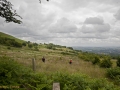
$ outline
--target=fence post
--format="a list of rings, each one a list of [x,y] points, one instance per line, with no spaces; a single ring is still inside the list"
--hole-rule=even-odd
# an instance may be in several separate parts
[[[58,83],[53,83],[53,90],[60,90],[60,84]]]
[[[37,70],[36,69],[35,62],[35,58],[33,58],[32,61],[33,71]]]

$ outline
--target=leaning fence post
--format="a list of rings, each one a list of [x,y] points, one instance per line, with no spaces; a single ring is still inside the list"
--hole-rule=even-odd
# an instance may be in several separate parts
[[[60,90],[60,84],[58,83],[53,83],[53,90]]]
[[[35,63],[35,58],[33,58],[32,61],[33,70],[34,72],[36,68]]]

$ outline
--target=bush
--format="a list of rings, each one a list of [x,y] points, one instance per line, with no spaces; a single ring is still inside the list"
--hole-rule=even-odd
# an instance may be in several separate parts
[[[100,59],[98,57],[94,57],[96,58],[92,61],[93,64],[97,64],[100,63]]]
[[[31,48],[34,46],[32,44],[28,44],[28,47]]]
[[[106,74],[108,78],[113,79],[116,85],[120,85],[120,67],[114,67],[116,68],[111,68],[107,70],[107,74]]]
[[[47,76],[43,74],[36,74],[31,71],[32,70],[21,65],[12,59],[8,57],[0,57],[0,86],[17,86],[21,88],[25,88],[22,90],[34,90],[38,89],[39,90],[51,90],[50,85],[48,88],[48,84],[51,82],[47,79]],[[10,89],[8,90],[13,90],[13,88],[9,88],[6,90]],[[5,88],[1,89],[3,90]]]
[[[100,67],[108,68],[112,67],[112,61],[111,63],[110,59],[106,59],[102,60],[102,62],[100,63]]]
[[[112,78],[110,79],[115,79],[113,78],[120,76],[120,67],[117,67],[113,68],[107,69],[107,77]]]
[[[74,74],[60,73],[59,72],[53,75],[52,76],[54,82],[59,82],[60,84],[60,89],[63,90],[119,90],[119,89],[115,87],[113,83],[109,83],[106,79],[92,79],[85,75],[78,74]]]
[[[23,41],[22,46],[26,46],[26,42],[24,42]]]
[[[120,67],[120,57],[119,58],[118,56],[117,61],[116,63],[118,67]]]
[[[12,48],[9,46],[6,48],[10,50]]]
[[[0,85],[12,85],[10,84],[15,85],[13,84],[18,84],[19,81],[23,78],[22,75],[26,74],[30,71],[28,69],[22,68],[24,67],[20,65],[12,59],[8,57],[0,57]]]

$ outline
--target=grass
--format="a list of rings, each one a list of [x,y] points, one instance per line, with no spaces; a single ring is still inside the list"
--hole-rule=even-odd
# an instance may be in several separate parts
[[[21,43],[26,41],[19,39],[7,34],[0,32],[0,36],[2,37],[11,38],[9,39],[14,39],[18,42]]]
[[[1,51],[0,49],[0,55],[5,55],[13,58],[20,63],[21,63],[26,66],[31,68],[32,70],[32,58],[35,58],[36,60],[36,72],[43,72],[47,74],[59,71],[62,72],[66,72],[71,74],[74,73],[80,73],[85,74],[93,78],[104,78],[105,76],[105,69],[101,68],[100,68],[97,66],[92,65],[92,63],[90,62],[86,62],[78,58],[77,56],[73,55],[63,55],[60,53],[64,51],[52,50],[51,50],[44,48],[40,48],[40,50],[38,51],[33,51],[29,49],[22,48],[22,49],[12,47],[10,50],[6,49],[8,48],[4,46],[0,46],[1,48],[0,47]],[[44,64],[41,59],[42,59],[43,55],[46,59],[46,61]],[[73,62],[70,66],[69,61],[71,58],[73,61]]]

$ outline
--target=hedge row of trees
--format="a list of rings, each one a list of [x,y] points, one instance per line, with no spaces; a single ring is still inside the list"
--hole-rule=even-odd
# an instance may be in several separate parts
[[[56,50],[58,48],[67,48],[73,50],[73,48],[72,47],[68,47],[59,45],[56,45],[52,43],[48,43],[50,44],[43,44],[46,45],[46,48]]]

